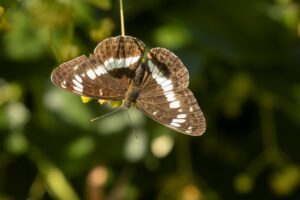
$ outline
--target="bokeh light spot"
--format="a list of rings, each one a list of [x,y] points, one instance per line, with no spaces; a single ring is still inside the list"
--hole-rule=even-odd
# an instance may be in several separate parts
[[[143,131],[139,130],[136,130],[136,135],[132,134],[129,135],[126,142],[125,141],[124,151],[124,155],[128,161],[135,162],[141,160],[144,156],[146,152],[147,146],[147,141],[148,139],[146,135]]]
[[[104,185],[107,182],[109,175],[107,168],[103,166],[98,166],[94,168],[93,168],[88,175],[87,180],[90,183],[88,184],[96,187],[100,187]]]
[[[203,194],[202,196],[201,192],[198,187],[192,184],[188,184],[190,185],[185,186],[182,193],[182,200],[202,200],[203,198]]]
[[[245,174],[241,174],[237,176],[234,180],[234,187],[236,191],[242,194],[246,194],[252,191],[253,187],[253,180],[249,175]]]
[[[172,149],[174,145],[174,141],[173,138],[167,135],[161,135],[153,140],[151,144],[151,148],[152,152],[156,157],[161,158],[162,158],[168,155]]]

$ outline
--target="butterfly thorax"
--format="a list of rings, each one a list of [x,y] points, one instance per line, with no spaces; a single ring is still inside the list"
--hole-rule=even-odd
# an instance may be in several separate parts
[[[131,82],[127,91],[125,95],[125,105],[128,109],[130,107],[132,103],[134,103],[138,96],[140,91],[140,87],[145,74],[145,68],[143,64],[140,64],[134,72],[133,75],[133,79],[132,77]]]

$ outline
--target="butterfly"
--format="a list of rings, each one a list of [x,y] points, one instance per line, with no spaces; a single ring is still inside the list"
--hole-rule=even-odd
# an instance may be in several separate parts
[[[124,100],[124,106],[128,108],[134,104],[139,109],[151,118],[161,124],[181,133],[194,136],[202,135],[205,131],[206,125],[204,116],[192,92],[188,89],[189,79],[189,75],[187,69],[178,57],[170,51],[164,48],[151,48],[144,59],[145,50],[145,46],[143,42],[135,37],[127,36],[116,36],[104,40],[97,45],[93,53],[88,56],[83,55],[62,64],[54,70],[51,75],[52,82],[59,87],[73,93],[91,98],[112,101]]]

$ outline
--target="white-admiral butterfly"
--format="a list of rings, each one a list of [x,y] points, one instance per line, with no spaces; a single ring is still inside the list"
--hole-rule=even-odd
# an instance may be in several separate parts
[[[143,59],[145,46],[143,42],[136,38],[129,36],[119,36],[106,39],[98,44],[94,51],[89,57],[83,55],[62,64],[52,72],[51,81],[59,87],[71,92],[84,96],[112,101],[121,100],[125,100],[125,107],[130,107],[133,103],[148,116],[162,124],[170,128],[182,133],[195,136],[203,134],[206,128],[205,119],[201,110],[192,92],[187,88],[189,83],[189,75],[186,68],[178,57],[168,50],[163,48],[154,48],[149,51],[144,62]]]

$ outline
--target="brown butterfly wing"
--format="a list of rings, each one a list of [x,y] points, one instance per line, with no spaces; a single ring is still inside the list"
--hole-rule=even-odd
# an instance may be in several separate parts
[[[189,76],[186,68],[177,56],[173,53],[163,48],[154,48],[156,49],[151,49],[147,56],[145,63],[146,75],[144,80],[138,97],[135,105],[150,117],[156,121],[170,128],[182,133],[195,136],[203,134],[206,128],[205,119],[196,99],[192,93],[188,88]]]
[[[51,78],[53,83],[62,88],[71,92],[81,95],[99,99],[114,100],[118,100],[123,99],[129,85],[133,71],[139,65],[144,53],[144,44],[139,40],[133,37],[127,36],[117,36],[105,40],[98,44],[94,51],[94,54],[89,56],[88,58],[85,56],[81,56],[70,61],[62,64],[52,72]]]

